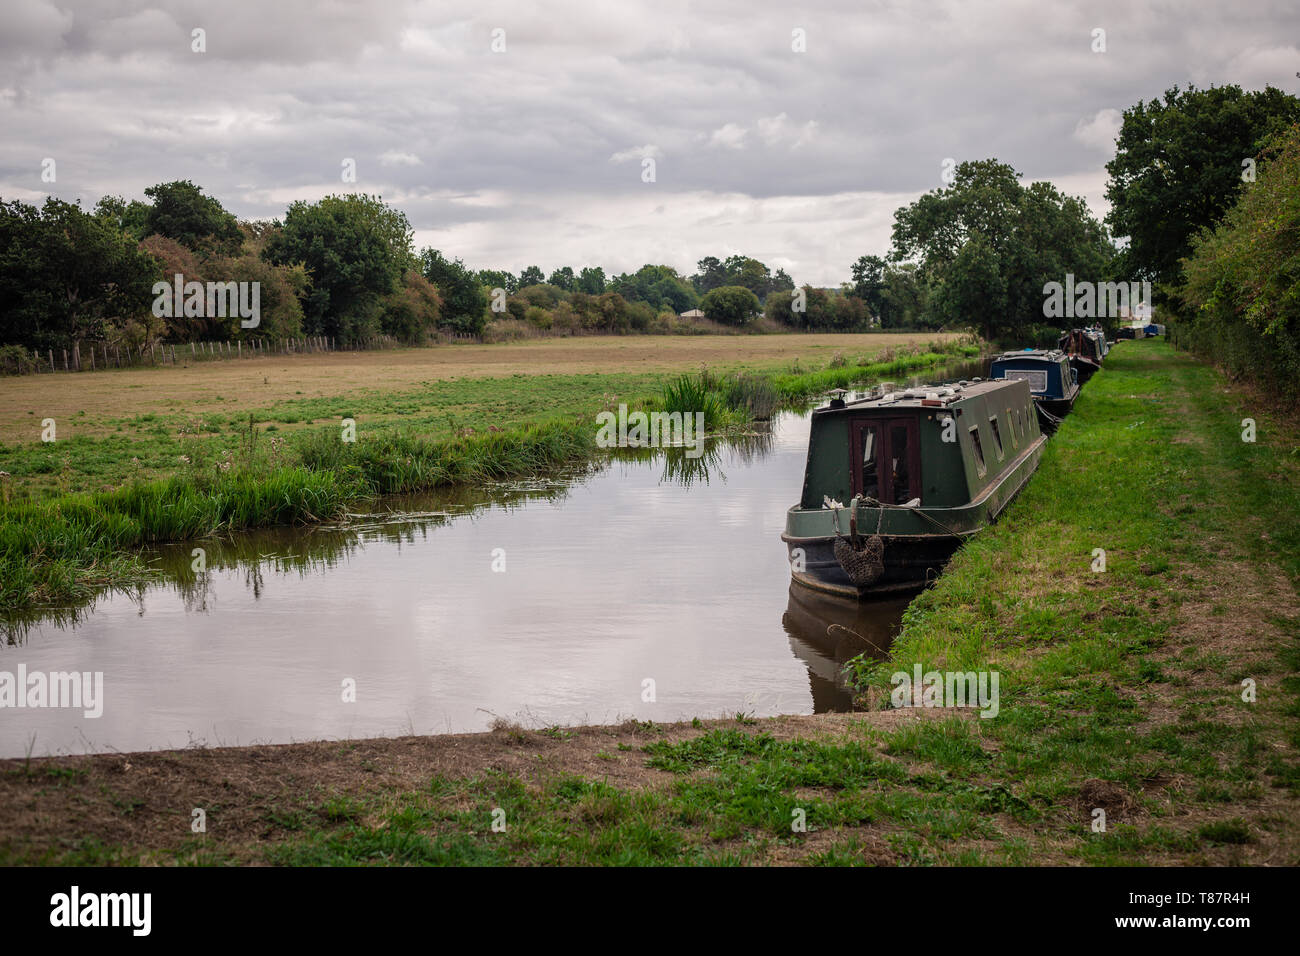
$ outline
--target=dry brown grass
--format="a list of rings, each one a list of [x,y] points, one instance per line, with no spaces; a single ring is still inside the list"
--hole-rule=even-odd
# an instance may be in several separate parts
[[[184,409],[220,398],[225,412],[255,409],[303,396],[341,396],[376,389],[397,392],[436,380],[542,374],[560,375],[695,370],[702,364],[720,368],[784,369],[796,358],[809,365],[824,364],[839,350],[870,355],[900,345],[957,338],[937,333],[877,334],[798,334],[762,336],[623,336],[576,338],[545,338],[499,344],[464,344],[414,349],[286,355],[74,374],[65,373],[0,378],[0,441],[31,441],[33,409],[62,423],[84,410],[99,420]]]

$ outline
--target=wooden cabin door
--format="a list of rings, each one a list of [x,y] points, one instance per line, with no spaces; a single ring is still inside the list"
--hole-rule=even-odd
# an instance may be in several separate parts
[[[887,504],[902,504],[921,496],[920,454],[916,418],[856,420],[851,425],[852,486],[854,494],[876,499]]]

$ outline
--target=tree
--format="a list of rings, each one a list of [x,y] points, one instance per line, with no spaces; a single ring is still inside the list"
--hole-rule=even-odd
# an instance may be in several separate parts
[[[891,263],[885,274],[885,282],[880,309],[877,314],[880,326],[884,328],[938,328],[943,322],[931,318],[929,306],[929,287],[920,273],[915,263]]]
[[[1107,278],[1113,251],[1103,229],[1080,199],[1064,196],[1050,184],[1040,181],[1023,188],[1014,169],[992,159],[958,164],[952,186],[931,191],[895,213],[893,259],[917,259],[919,278],[935,290],[929,304],[932,318],[943,324],[965,325],[977,320],[986,338],[1018,339],[1043,320],[1044,284],[1063,281],[1068,272],[1081,281],[1101,282]]]
[[[119,230],[138,240],[144,240],[150,233],[148,226],[148,217],[151,206],[138,200],[133,200],[128,203],[123,198],[114,196],[103,196],[95,206],[94,215],[106,218]]]
[[[49,197],[40,209],[19,201],[0,202],[0,342],[40,349],[69,347],[78,340],[102,340],[107,332],[136,319],[149,321],[152,285],[162,277],[157,263],[108,216],[90,215],[78,206]]]
[[[783,268],[778,268],[771,281],[769,292],[793,290],[795,286],[793,279],[787,274]]]
[[[144,235],[158,234],[175,240],[196,251],[207,244],[228,251],[234,251],[242,241],[236,218],[224,209],[216,199],[203,194],[201,188],[187,180],[154,185],[146,189],[145,194],[153,200],[144,217]],[[128,207],[122,211],[124,220],[129,220],[134,211]]]
[[[345,342],[360,341],[378,330],[379,299],[396,291],[405,272],[415,264],[411,246],[412,231],[405,214],[383,203],[380,197],[361,194],[330,195],[315,203],[296,201],[289,206],[282,229],[274,232],[263,253],[270,263],[285,265],[302,262],[311,276],[311,287],[302,302],[307,333],[334,336]]]
[[[886,261],[876,255],[864,255],[855,262],[851,270],[853,282],[852,290],[854,295],[864,301],[872,313],[879,315],[884,314],[884,292],[886,285]]]
[[[606,280],[603,268],[599,267],[584,267],[579,274],[576,285],[576,290],[586,294],[599,296],[606,291]]]
[[[417,271],[412,270],[405,274],[400,288],[383,299],[381,304],[380,327],[383,332],[409,344],[421,344],[428,334],[437,330],[441,316],[442,300],[435,286]]]
[[[529,266],[522,271],[519,277],[519,287],[521,288],[532,285],[544,284],[545,277],[541,269],[536,266]]]
[[[871,315],[862,299],[855,296],[835,293],[805,284],[802,288],[802,309],[796,310],[796,293],[788,290],[773,291],[765,302],[765,314],[770,319],[798,329],[810,331],[852,331],[870,328]]]
[[[481,285],[489,289],[502,288],[509,294],[513,294],[518,288],[517,281],[513,274],[505,270],[485,270],[478,271],[478,279]]]
[[[460,259],[447,260],[439,250],[427,248],[421,252],[422,275],[437,287],[443,302],[443,322],[458,332],[479,335],[486,323],[487,295],[476,274],[466,267]]]
[[[619,293],[623,298],[631,302],[644,302],[655,310],[670,309],[678,314],[696,306],[698,300],[694,288],[670,266],[646,264],[635,273],[616,276],[609,285],[609,290]]]
[[[700,307],[709,319],[728,325],[742,326],[750,322],[754,315],[758,313],[760,306],[758,298],[751,290],[740,286],[723,286],[711,290],[701,298]]]
[[[551,285],[555,286],[565,291],[573,291],[576,283],[576,278],[572,267],[566,267],[555,269],[547,282]]]
[[[1233,375],[1250,379],[1277,396],[1283,406],[1300,404],[1300,240],[1300,128],[1299,124],[1277,136],[1261,153],[1256,183],[1246,185],[1238,201],[1215,228],[1202,230],[1192,241],[1192,252],[1183,262],[1184,283],[1170,293],[1170,305],[1176,316],[1169,328],[1172,339],[1225,367]]]
[[[693,286],[699,294],[724,286],[741,286],[747,288],[763,301],[773,291],[794,290],[794,282],[783,269],[778,269],[774,275],[765,264],[751,257],[733,254],[724,261],[712,256],[703,258],[697,264],[698,273],[690,279]]]
[[[1236,200],[1264,141],[1300,119],[1300,100],[1271,86],[1260,92],[1246,92],[1234,85],[1199,90],[1192,86],[1183,92],[1176,86],[1166,92],[1163,98],[1139,103],[1125,111],[1117,142],[1117,154],[1106,167],[1110,177],[1105,194],[1113,206],[1106,220],[1117,237],[1128,237],[1128,245],[1120,254],[1120,272],[1175,286],[1180,280],[1179,260],[1189,254],[1192,238],[1200,229],[1212,226]]]

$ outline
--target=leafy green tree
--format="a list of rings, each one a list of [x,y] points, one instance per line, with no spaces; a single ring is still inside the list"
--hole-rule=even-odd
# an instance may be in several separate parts
[[[520,289],[527,286],[543,284],[545,280],[544,274],[540,268],[536,266],[528,266],[520,273],[518,284]]]
[[[442,300],[435,286],[417,271],[412,270],[405,274],[400,288],[383,299],[381,304],[380,327],[383,332],[409,344],[421,344],[427,339],[428,335],[438,329],[441,316]]]
[[[700,299],[700,307],[709,319],[728,325],[741,326],[748,324],[759,311],[760,305],[758,298],[751,290],[741,286],[722,286],[709,291]]]
[[[311,287],[302,300],[306,332],[330,336],[349,343],[362,340],[377,331],[380,299],[396,291],[405,272],[415,264],[411,246],[412,230],[404,213],[385,204],[379,196],[351,194],[327,196],[315,204],[297,200],[289,206],[282,228],[272,234],[263,254],[270,262],[281,265],[304,264],[311,278]]]
[[[1300,128],[1297,124],[1277,136],[1261,153],[1256,183],[1246,185],[1238,201],[1215,228],[1202,230],[1192,241],[1192,252],[1183,262],[1184,283],[1171,292],[1169,304],[1175,317],[1170,327],[1170,338],[1225,367],[1234,376],[1249,378],[1277,396],[1283,405],[1300,405]]]
[[[606,277],[602,267],[583,267],[577,279],[576,290],[586,294],[599,296],[606,291]]]
[[[568,266],[554,270],[547,283],[565,291],[573,291],[576,286],[576,278],[573,268]]]
[[[151,206],[138,200],[133,200],[128,203],[123,198],[114,196],[103,196],[96,205],[94,212],[95,216],[105,217],[121,231],[138,240],[144,240],[150,233],[148,226],[148,217]]]
[[[443,321],[451,328],[458,332],[477,335],[482,333],[486,320],[486,311],[488,307],[488,296],[476,273],[466,267],[460,259],[448,260],[439,250],[427,248],[421,252],[422,275],[437,287],[443,302]]]
[[[1049,183],[1036,182],[1025,188],[1013,168],[992,159],[958,164],[953,185],[931,191],[895,213],[893,259],[917,259],[919,273],[933,290],[929,312],[938,323],[961,325],[977,323],[987,339],[1017,339],[1043,320],[1044,285],[1072,273],[1078,280],[1098,282],[1106,280],[1114,252],[1103,229],[1080,199],[1064,196]]]
[[[802,289],[802,308],[798,308],[799,297],[797,291],[779,290],[770,293],[764,305],[765,315],[770,319],[804,331],[855,331],[870,328],[871,315],[864,301],[856,296],[833,293],[825,289],[804,285]]]
[[[728,273],[721,260],[716,257],[709,256],[697,261],[697,274],[691,278],[698,294],[702,294],[727,283]]]
[[[646,264],[635,273],[616,276],[609,284],[609,290],[617,293],[630,302],[644,302],[654,310],[667,309],[680,313],[695,307],[698,301],[694,288],[670,266]]]
[[[189,248],[197,250],[205,246],[214,246],[225,251],[235,251],[243,239],[236,218],[224,209],[216,199],[203,194],[202,189],[188,180],[153,185],[144,191],[152,201],[145,214],[144,234],[157,234],[176,240]],[[123,218],[129,221],[132,210],[127,206]]]
[[[795,286],[793,279],[787,274],[783,268],[778,268],[778,270],[773,274],[768,292],[793,290]]]
[[[880,309],[876,312],[881,328],[936,328],[943,323],[932,318],[929,313],[929,288],[916,263],[891,263],[885,274]]]
[[[1106,165],[1110,177],[1105,194],[1113,207],[1106,219],[1116,236],[1129,238],[1118,263],[1120,273],[1174,286],[1180,281],[1179,260],[1189,254],[1192,238],[1200,229],[1212,226],[1238,198],[1251,161],[1257,159],[1265,139],[1300,120],[1300,100],[1271,86],[1262,91],[1245,92],[1235,85],[1204,89],[1172,87],[1161,99],[1138,103],[1124,112],[1115,158]]]
[[[489,289],[500,288],[505,290],[509,294],[513,294],[518,288],[516,276],[505,270],[479,270],[478,277],[480,284]]]
[[[72,204],[49,197],[40,209],[20,201],[0,202],[0,342],[39,349],[68,348],[78,341],[102,339],[108,330],[134,320],[151,320],[152,285],[162,277],[157,263],[108,216],[93,215]]]
[[[854,295],[863,300],[872,313],[882,316],[884,312],[884,296],[886,285],[886,261],[880,257],[873,255],[863,255],[853,265],[851,271],[853,282],[852,290]]]
[[[773,291],[794,290],[793,280],[781,268],[773,275],[765,264],[751,257],[740,255],[734,255],[720,261],[717,257],[705,257],[697,263],[698,273],[690,280],[699,294],[724,286],[741,286],[749,289],[762,301]]]

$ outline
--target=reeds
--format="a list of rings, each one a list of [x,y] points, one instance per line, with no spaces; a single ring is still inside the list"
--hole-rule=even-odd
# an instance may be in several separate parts
[[[99,584],[143,578],[146,568],[129,550],[148,544],[195,539],[218,533],[276,525],[316,522],[340,517],[349,503],[372,495],[422,491],[450,484],[527,476],[589,458],[594,447],[594,430],[577,424],[557,423],[509,431],[437,441],[401,432],[345,444],[334,427],[307,434],[297,449],[300,464],[275,466],[262,459],[244,462],[227,471],[197,470],[162,481],[136,483],[108,492],[66,496],[51,502],[23,502],[0,507],[0,611],[40,603],[68,602],[84,597]]]

